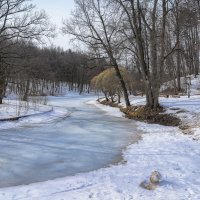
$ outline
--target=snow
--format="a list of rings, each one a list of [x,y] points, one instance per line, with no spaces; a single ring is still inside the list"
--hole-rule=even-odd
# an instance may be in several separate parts
[[[105,106],[99,103],[95,100],[90,100],[92,101],[88,101],[87,104],[90,104],[94,105],[104,111],[109,115],[116,117],[120,117],[124,116],[123,113],[119,112],[119,110],[113,107]]]
[[[191,79],[191,85],[190,89],[191,91],[191,95],[200,95],[200,75],[197,75],[196,77],[193,75],[187,76],[188,78],[190,77]],[[167,89],[173,89],[174,85],[173,86],[173,81],[169,81],[165,83],[161,86],[160,92],[161,91],[163,91]],[[181,77],[181,85],[182,89],[186,90],[186,88],[185,77]]]
[[[0,199],[9,200],[13,199],[50,200],[84,200],[88,199],[99,200],[123,200],[121,199],[129,200],[133,199],[142,200],[156,199],[163,200],[168,199],[177,200],[181,199],[190,200],[196,200],[200,199],[200,191],[199,187],[200,183],[199,173],[200,149],[199,143],[190,139],[186,136],[182,135],[178,129],[173,127],[165,127],[157,125],[151,125],[138,122],[139,129],[144,132],[142,141],[136,144],[130,145],[124,153],[124,158],[128,162],[125,164],[121,163],[121,164],[91,172],[45,182],[28,185],[2,189],[0,191]],[[154,191],[147,191],[139,187],[139,185],[143,180],[148,178],[150,174],[153,170],[157,170],[163,175],[163,180],[158,188]]]
[[[188,136],[195,140],[199,140],[200,138],[200,94],[199,96],[200,90],[200,76],[198,76],[195,79],[192,75],[191,88],[191,97],[189,98],[186,96],[182,96],[179,98],[165,98],[161,97],[160,99],[161,105],[165,107],[166,109],[166,113],[174,114],[175,115],[179,118],[180,118],[182,122],[182,126],[184,127],[183,133],[188,134]]]
[[[59,120],[66,117],[70,115],[70,112],[66,109],[53,107],[55,109],[44,112],[29,112],[28,116],[24,115],[26,116],[25,118],[21,118],[15,121],[5,121],[1,122],[0,120],[0,130],[10,129],[13,128],[17,128],[25,126],[31,126],[41,124],[45,124],[50,123],[54,121]],[[13,114],[12,116],[8,114],[9,115],[4,114],[5,118],[11,117],[13,117]],[[12,109],[9,105],[9,109],[11,109],[12,111]]]
[[[52,110],[52,107],[50,106],[38,104],[36,104],[29,102],[14,100],[4,100],[3,104],[0,105],[0,119],[4,119],[13,118],[21,116],[27,116],[44,113],[44,112],[48,112]]]
[[[19,128],[7,130],[1,130],[0,139],[0,143],[1,151],[0,155],[1,161],[0,180],[4,179],[4,181],[0,183],[0,187],[5,187],[44,181],[51,179],[73,175],[82,172],[87,172],[108,166],[112,163],[118,162],[121,158],[122,149],[134,141],[138,140],[135,124],[132,121],[107,115],[103,111],[92,105],[85,104],[84,102],[96,98],[93,96],[87,96],[71,95],[63,97],[51,97],[51,103],[54,107],[58,105],[62,106],[62,109],[67,109],[71,114],[69,118],[65,118],[61,120],[51,121],[51,123],[41,120],[41,116],[38,118],[42,121],[37,124],[33,124],[33,117],[23,119],[23,125],[21,120],[20,122],[21,126]],[[52,115],[51,111],[48,115]],[[31,119],[31,123],[27,122]],[[102,127],[104,128],[102,132]]]
[[[117,200],[147,200],[151,199],[158,200],[200,200],[200,148],[199,141],[197,141],[200,130],[198,122],[200,109],[199,96],[192,96],[189,100],[187,97],[175,98],[161,98],[161,104],[166,107],[168,113],[173,113],[180,117],[183,121],[183,123],[189,125],[193,134],[192,136],[184,135],[178,127],[169,127],[153,124],[148,124],[137,121],[138,132],[141,132],[141,141],[130,145],[123,151],[123,156],[124,160],[117,165],[112,165],[109,167],[86,173],[82,173],[58,179],[27,185],[0,189],[0,199],[5,200],[14,200],[18,199],[31,200]],[[143,180],[147,180],[152,172],[158,170],[164,178],[156,190],[150,191],[142,189],[139,185]],[[100,109],[101,109],[109,115],[115,116],[119,118],[123,117],[118,108],[111,108],[104,106],[93,100],[85,98],[88,103],[96,105]],[[145,100],[143,97],[132,97],[131,102],[137,104],[144,104]],[[77,101],[73,99],[72,104],[77,106]]]

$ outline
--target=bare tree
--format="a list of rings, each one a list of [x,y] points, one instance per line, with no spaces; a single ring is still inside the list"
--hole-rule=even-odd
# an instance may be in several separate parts
[[[72,15],[71,21],[65,21],[64,23],[63,32],[72,35],[77,39],[90,47],[96,48],[103,54],[107,56],[110,60],[111,65],[115,68],[116,74],[120,81],[124,96],[126,104],[126,106],[130,106],[130,103],[126,86],[125,82],[120,72],[119,67],[119,59],[123,51],[122,47],[123,41],[121,34],[119,34],[120,25],[121,21],[121,16],[123,13],[118,11],[120,10],[114,7],[112,1],[102,0],[75,0],[76,8]]]
[[[161,1],[157,0],[148,1],[131,0],[127,1],[119,0],[115,0],[121,7],[125,14],[125,29],[124,34],[128,41],[129,41],[128,48],[133,54],[133,58],[136,55],[140,68],[142,75],[146,93],[146,106],[156,109],[159,105],[158,97],[159,97],[160,82],[162,73],[164,67],[165,49],[165,33],[167,12],[166,1],[164,0]]]
[[[35,6],[29,3],[29,0],[1,0],[0,3],[0,104],[2,103],[4,87],[5,83],[6,73],[8,73],[8,68],[9,59],[16,56],[11,52],[12,48],[11,47],[17,43],[21,39],[32,41],[42,41],[41,38],[43,36],[50,37],[48,36],[53,36],[54,27],[50,25],[47,17],[44,11],[36,11]]]

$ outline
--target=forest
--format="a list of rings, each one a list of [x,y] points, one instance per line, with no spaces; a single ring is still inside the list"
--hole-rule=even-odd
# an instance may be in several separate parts
[[[130,106],[129,93],[126,83],[119,69],[121,65],[137,73],[137,78],[139,75],[146,97],[146,106],[155,109],[159,106],[159,97],[160,87],[162,83],[171,80],[173,81],[175,94],[182,91],[181,84],[181,77],[193,74],[197,75],[199,72],[199,30],[200,2],[197,0],[154,0],[150,1],[136,0],[129,0],[125,1],[121,0],[75,0],[76,8],[72,14],[71,19],[65,21],[63,29],[65,33],[73,35],[75,39],[87,46],[89,50],[96,53],[96,58],[105,58],[115,70],[121,86],[126,103],[126,106]],[[133,82],[135,77],[133,76]]]
[[[0,53],[0,103],[1,103],[7,92],[19,95],[22,100],[27,100],[29,96],[45,95],[59,93],[63,84],[67,85],[69,90],[74,90],[80,93],[92,90],[105,93],[112,97],[114,95],[123,96],[126,102],[126,106],[130,106],[129,94],[145,93],[146,97],[146,106],[155,109],[159,106],[159,98],[160,88],[163,82],[169,81],[173,81],[173,89],[172,93],[177,94],[185,91],[181,86],[181,77],[186,77],[192,74],[198,75],[199,71],[199,32],[200,0],[150,0],[152,1],[130,0],[125,1],[119,0],[75,0],[76,9],[71,13],[71,18],[64,21],[62,31],[64,34],[73,36],[73,42],[80,44],[80,51],[64,50],[59,47],[43,47],[44,38],[50,38],[55,37],[55,27],[50,22],[44,11],[38,12],[33,5],[29,4],[27,0],[2,0],[0,6],[0,42],[1,46]],[[118,92],[114,91],[110,92],[104,87],[100,88],[99,84],[91,84],[92,79],[107,68],[114,68],[115,74],[117,78]],[[128,79],[124,77],[122,68],[128,71]],[[108,74],[108,79],[112,79],[113,73],[110,73],[110,78]]]

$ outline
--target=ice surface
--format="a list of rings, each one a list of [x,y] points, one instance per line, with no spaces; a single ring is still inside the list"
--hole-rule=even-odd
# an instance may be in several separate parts
[[[71,112],[71,116],[61,120],[41,125],[37,124],[30,124],[22,123],[23,127],[6,130],[1,130],[0,139],[0,168],[0,187],[5,187],[44,181],[51,179],[73,175],[77,173],[90,171],[107,166],[111,163],[115,162],[120,157],[122,149],[132,141],[137,139],[136,126],[134,122],[126,119],[106,115],[106,113],[93,105],[87,105],[84,102],[95,98],[92,96],[86,96],[81,98],[77,95],[61,97],[50,97],[50,104],[67,109]]]
[[[143,132],[142,139],[138,142],[131,145],[123,152],[123,156],[127,164],[118,164],[108,168],[104,168],[87,173],[83,173],[53,180],[21,186],[5,188],[0,188],[0,200],[92,200],[147,200],[151,199],[156,200],[200,200],[200,167],[200,148],[199,141],[195,141],[186,135],[182,135],[181,131],[176,127],[169,127],[152,124],[137,122],[137,128]],[[90,106],[82,105],[85,101],[89,100],[94,103],[94,98],[82,97],[83,101],[78,100],[75,96],[65,101],[61,98],[57,101],[53,98],[54,105],[59,105],[64,107],[67,103],[75,108],[70,109],[74,112],[68,122],[72,119],[71,126],[78,123],[78,119],[81,119],[84,112],[87,114],[93,112],[95,108]],[[152,171],[158,170],[161,173],[163,180],[155,191],[151,191],[145,190],[138,185],[143,181],[148,179]],[[118,108],[106,109],[109,107],[97,104],[99,108],[103,108],[103,112],[97,111],[98,116],[93,113],[91,120],[91,125],[93,120],[97,119],[101,122],[105,121],[107,131],[107,118],[110,114],[113,116],[122,116]],[[22,152],[24,156],[24,160],[28,161],[30,156],[36,155],[43,156],[38,153]],[[114,126],[113,130],[115,131],[116,122],[120,120],[124,124],[123,118],[112,118],[110,125]],[[133,97],[132,101],[139,103],[144,102],[145,98],[141,98]],[[135,124],[131,120],[132,126],[127,119],[126,123],[129,127],[133,126],[133,132],[135,129]],[[185,104],[184,110],[187,109],[191,116],[193,111],[188,108],[187,104]],[[86,134],[90,135],[87,129],[82,133],[83,141]],[[40,173],[45,172],[46,166],[43,166],[39,171]],[[173,101],[180,105],[180,100],[185,100],[181,98]],[[85,128],[80,125],[74,133]],[[5,159],[1,156],[0,163],[4,163]],[[81,121],[80,124],[85,125],[89,123]],[[23,176],[29,175],[25,169]],[[111,142],[107,148],[112,148],[112,140]],[[79,155],[76,154],[73,159],[78,159]],[[169,106],[173,106],[170,98],[169,101]],[[47,144],[40,140],[40,145]],[[168,99],[165,99],[163,103],[166,105]],[[98,118],[100,113],[102,113],[102,119]],[[200,105],[196,105],[196,109],[200,109]],[[128,134],[123,131],[126,137],[129,138]],[[48,130],[51,133],[52,124]],[[98,151],[104,151],[99,146]],[[104,126],[100,126],[103,133]],[[85,109],[79,110],[79,106]],[[107,111],[107,115],[104,115],[104,111]],[[7,180],[1,177],[1,181]],[[50,150],[46,149],[46,154]],[[101,138],[104,136],[101,132]],[[90,109],[86,112],[86,108]],[[88,128],[94,127],[90,125]],[[199,131],[199,127],[196,129]]]

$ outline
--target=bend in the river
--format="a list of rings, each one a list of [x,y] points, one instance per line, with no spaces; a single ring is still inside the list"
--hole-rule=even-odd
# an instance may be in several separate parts
[[[55,106],[59,106],[68,109],[72,112],[70,117],[50,124],[45,124],[38,126],[27,126],[15,129],[3,130],[0,134],[0,187],[6,187],[43,181],[78,174],[76,173],[86,172],[104,167],[118,160],[123,149],[131,142],[138,140],[136,127],[133,121],[108,115],[106,113],[95,106],[86,104],[85,102],[95,98],[92,96],[85,96],[73,95],[75,96],[57,97],[50,97],[50,103]]]

